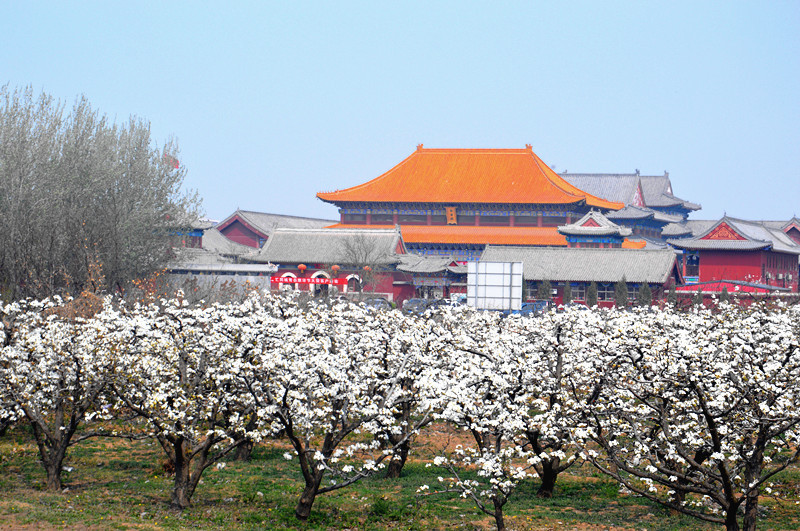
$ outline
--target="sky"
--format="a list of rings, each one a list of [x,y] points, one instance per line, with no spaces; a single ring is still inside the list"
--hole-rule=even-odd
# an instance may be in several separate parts
[[[316,199],[316,192],[347,188],[379,176],[412,153],[418,143],[430,148],[522,148],[527,144],[557,172],[662,174],[668,170],[676,196],[704,206],[691,219],[717,219],[724,214],[747,219],[787,219],[800,214],[800,1],[682,1],[374,2],[249,2],[0,1],[0,84],[43,91],[71,105],[79,95],[85,95],[95,109],[121,123],[133,115],[148,121],[157,143],[177,138],[188,189],[198,191],[207,217],[220,221],[238,209],[338,220],[337,208]]]

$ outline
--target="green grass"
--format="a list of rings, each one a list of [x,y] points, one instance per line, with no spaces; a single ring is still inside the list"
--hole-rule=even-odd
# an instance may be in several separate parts
[[[285,444],[279,441],[256,446],[250,462],[228,461],[225,469],[208,468],[193,498],[193,506],[179,514],[168,508],[173,479],[163,473],[161,448],[153,441],[90,440],[73,447],[65,464],[75,469],[64,473],[64,492],[54,493],[44,491],[45,477],[28,429],[16,428],[0,439],[0,527],[127,529],[380,529],[493,529],[493,520],[479,512],[470,501],[451,496],[437,495],[418,498],[415,490],[424,483],[436,487],[443,470],[423,465],[435,445],[423,440],[398,480],[371,477],[350,487],[317,497],[309,522],[299,524],[293,513],[302,485],[297,462],[284,460]],[[586,465],[559,476],[554,498],[545,500],[535,497],[538,484],[535,479],[520,486],[506,507],[506,523],[511,529],[638,529],[667,530],[716,528],[687,517],[670,515],[667,511],[639,497],[619,494],[618,486]],[[768,514],[758,523],[761,529],[800,529],[800,506],[793,504],[800,495],[800,470],[792,468],[775,477],[775,491],[781,494],[781,499],[762,498]]]

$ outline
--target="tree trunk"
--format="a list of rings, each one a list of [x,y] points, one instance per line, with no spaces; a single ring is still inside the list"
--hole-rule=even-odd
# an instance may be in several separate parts
[[[754,489],[748,493],[745,506],[745,510],[742,527],[743,531],[755,531],[756,527],[758,512],[758,495],[759,497],[758,489]]]
[[[726,516],[725,525],[726,531],[739,531],[740,527],[737,518],[737,506],[729,506],[726,512],[725,518]]]
[[[552,498],[556,481],[559,473],[558,468],[561,460],[555,459],[546,459],[542,461],[541,467],[542,469],[539,475],[542,483],[537,492],[537,496],[541,498]]]
[[[61,479],[62,468],[67,446],[66,441],[62,440],[56,442],[48,441],[42,429],[37,425],[33,423],[33,427],[42,465],[45,469],[47,477],[46,482],[46,488],[50,491],[60,491],[63,487]],[[69,430],[65,430],[61,435],[65,437],[71,437]]]
[[[763,455],[767,438],[762,427],[759,433],[754,450],[750,457],[747,461],[745,477],[747,484],[753,484],[758,481],[761,475],[763,464]],[[755,531],[758,514],[758,508],[759,488],[756,487],[748,491],[746,495],[744,517],[742,526],[744,531]]]
[[[685,500],[686,496],[686,491],[680,488],[676,488],[673,493],[671,497],[670,502],[671,502],[678,506],[682,506]],[[669,511],[670,515],[675,516],[679,515],[682,513],[674,508],[670,508]]]
[[[174,453],[174,461],[175,477],[174,486],[171,499],[170,508],[182,510],[190,506],[191,490],[191,470],[190,466],[191,462],[185,459],[186,453],[185,442],[180,438],[173,443]]]
[[[314,471],[312,482],[307,482],[296,508],[295,514],[298,519],[302,521],[306,521],[310,515],[311,509],[320,486],[324,471]]]
[[[494,515],[496,526],[498,531],[505,531],[506,528],[504,523],[503,510],[504,501],[497,496],[493,497],[494,511]]]
[[[62,484],[61,477],[63,458],[54,458],[45,463],[45,467],[47,476],[46,485],[47,490],[52,491],[58,491],[62,490]]]
[[[397,449],[397,451],[393,457],[389,462],[385,476],[386,478],[395,479],[400,477],[404,465],[407,459],[410,444],[409,440],[405,440]],[[390,440],[392,444],[396,444],[394,440],[396,437],[390,435]]]
[[[248,439],[237,447],[234,454],[234,460],[239,461],[250,461],[252,451],[254,447],[254,442]]]

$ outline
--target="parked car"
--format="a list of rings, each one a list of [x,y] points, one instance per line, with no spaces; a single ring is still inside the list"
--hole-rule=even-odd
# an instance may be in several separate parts
[[[589,309],[585,304],[579,303],[571,302],[559,307],[559,312],[562,312],[568,309],[574,309],[582,311],[588,311]]]
[[[363,305],[371,309],[380,310],[391,310],[393,307],[392,303],[386,299],[381,297],[372,297],[360,301]]]
[[[449,300],[445,299],[431,299],[413,298],[405,301],[403,305],[403,311],[410,313],[421,314],[427,310],[449,305]]]
[[[411,298],[404,301],[402,309],[404,312],[418,314],[422,314],[425,310],[427,306],[427,302],[426,299],[416,298]]]
[[[447,299],[428,299],[426,306],[426,309],[434,309],[439,307],[448,306],[450,305],[450,301]]]
[[[544,300],[540,300],[538,301],[526,302],[521,304],[521,308],[518,310],[507,310],[503,311],[503,315],[524,315],[522,316],[538,315],[546,311],[550,306],[552,302]]]
[[[451,296],[451,298],[447,300],[449,305],[454,307],[458,306],[462,306],[467,304],[467,299],[466,295],[460,295],[458,296]]]

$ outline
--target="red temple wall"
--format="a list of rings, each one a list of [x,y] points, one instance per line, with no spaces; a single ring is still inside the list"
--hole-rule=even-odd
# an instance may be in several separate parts
[[[249,229],[241,223],[237,221],[235,221],[220,231],[225,237],[237,243],[256,248],[260,247],[259,242],[260,235]]]
[[[735,252],[727,251],[700,251],[699,264],[699,281],[726,280],[737,280],[753,282],[761,282],[761,251],[743,251]]]
[[[798,289],[798,268],[796,264],[797,259],[795,255],[766,251],[700,251],[700,281],[727,280],[736,280],[767,284],[775,286],[788,287],[797,293]],[[769,273],[771,278],[765,278],[763,273]],[[788,281],[788,275],[792,275],[792,280]],[[783,278],[779,279],[780,274]]]

